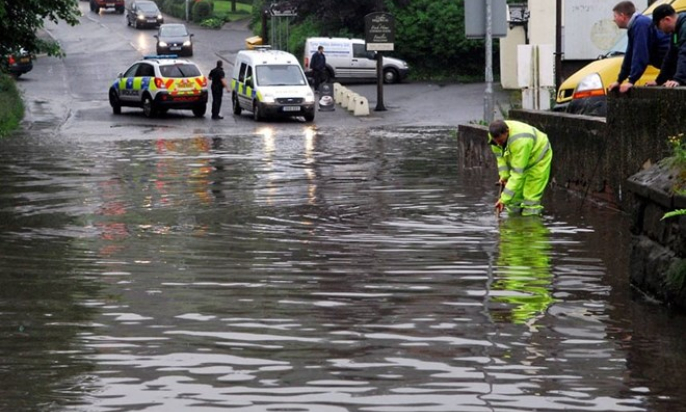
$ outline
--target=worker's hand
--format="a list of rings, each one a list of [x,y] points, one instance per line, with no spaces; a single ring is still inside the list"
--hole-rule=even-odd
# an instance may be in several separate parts
[[[620,83],[618,82],[612,82],[608,87],[608,92],[611,91],[620,85]]]
[[[653,80],[651,81],[649,81],[645,83],[645,86],[657,86],[657,82]]]
[[[671,80],[664,82],[664,87],[672,88],[681,86],[679,85],[681,84],[677,81]]]
[[[500,214],[503,210],[505,207],[505,205],[501,202],[503,201],[498,200],[495,205],[495,209],[497,214]]]
[[[625,93],[634,86],[633,83],[626,82],[621,85],[619,90],[621,94],[622,93]]]
[[[503,187],[507,185],[507,181],[509,180],[501,178],[500,180],[499,178],[499,184],[503,186]]]

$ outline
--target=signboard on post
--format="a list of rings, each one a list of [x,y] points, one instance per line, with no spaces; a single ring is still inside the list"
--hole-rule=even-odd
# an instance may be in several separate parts
[[[383,60],[382,51],[394,51],[395,21],[394,16],[387,13],[378,12],[376,13],[371,13],[365,16],[365,29],[366,51],[376,51],[377,84],[377,104],[374,111],[386,111],[383,99]]]
[[[483,39],[486,35],[486,0],[464,0],[465,12],[465,34],[468,39]],[[507,7],[506,0],[492,0],[492,32],[491,36],[499,38],[507,36],[508,25],[507,22]]]
[[[390,14],[378,12],[379,13],[371,13],[365,16],[365,31],[366,49],[369,51],[394,51],[394,46],[395,24],[394,16]]]

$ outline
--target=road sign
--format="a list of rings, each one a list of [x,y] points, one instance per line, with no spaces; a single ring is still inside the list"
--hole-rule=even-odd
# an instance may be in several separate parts
[[[378,12],[380,13],[371,13],[365,16],[365,28],[366,50],[371,51],[394,51],[395,20],[392,14]]]

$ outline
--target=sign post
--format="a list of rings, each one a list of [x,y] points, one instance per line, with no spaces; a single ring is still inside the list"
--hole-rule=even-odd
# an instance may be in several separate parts
[[[493,41],[493,37],[505,37],[507,34],[507,5],[505,0],[465,0],[465,31],[466,37],[472,39],[481,38],[485,38],[485,73],[486,89],[484,95],[484,120],[489,123],[493,120],[494,114],[493,89],[493,70],[492,63]]]
[[[394,16],[388,13],[376,12],[378,13],[371,13],[365,16],[365,29],[366,51],[376,51],[377,87],[377,104],[374,111],[386,111],[383,99],[383,51],[394,51],[394,46],[395,24]]]

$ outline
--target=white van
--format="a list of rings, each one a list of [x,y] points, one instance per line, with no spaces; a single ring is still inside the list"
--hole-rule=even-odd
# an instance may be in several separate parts
[[[373,80],[377,78],[376,68],[377,62],[375,58],[376,52],[366,50],[365,40],[361,39],[318,37],[306,39],[303,60],[307,75],[311,72],[309,65],[311,57],[317,50],[320,45],[324,47],[324,53],[326,60],[329,78],[341,81],[350,81]],[[404,60],[383,56],[383,77],[385,83],[396,83],[406,78],[409,72],[409,66]]]
[[[255,50],[243,50],[238,52],[234,66],[231,83],[233,112],[239,116],[243,110],[251,111],[255,120],[259,121],[268,117],[281,116],[303,116],[307,122],[313,121],[315,116],[315,101],[314,94],[299,62],[292,54],[282,51],[272,50],[267,46],[257,46]]]

